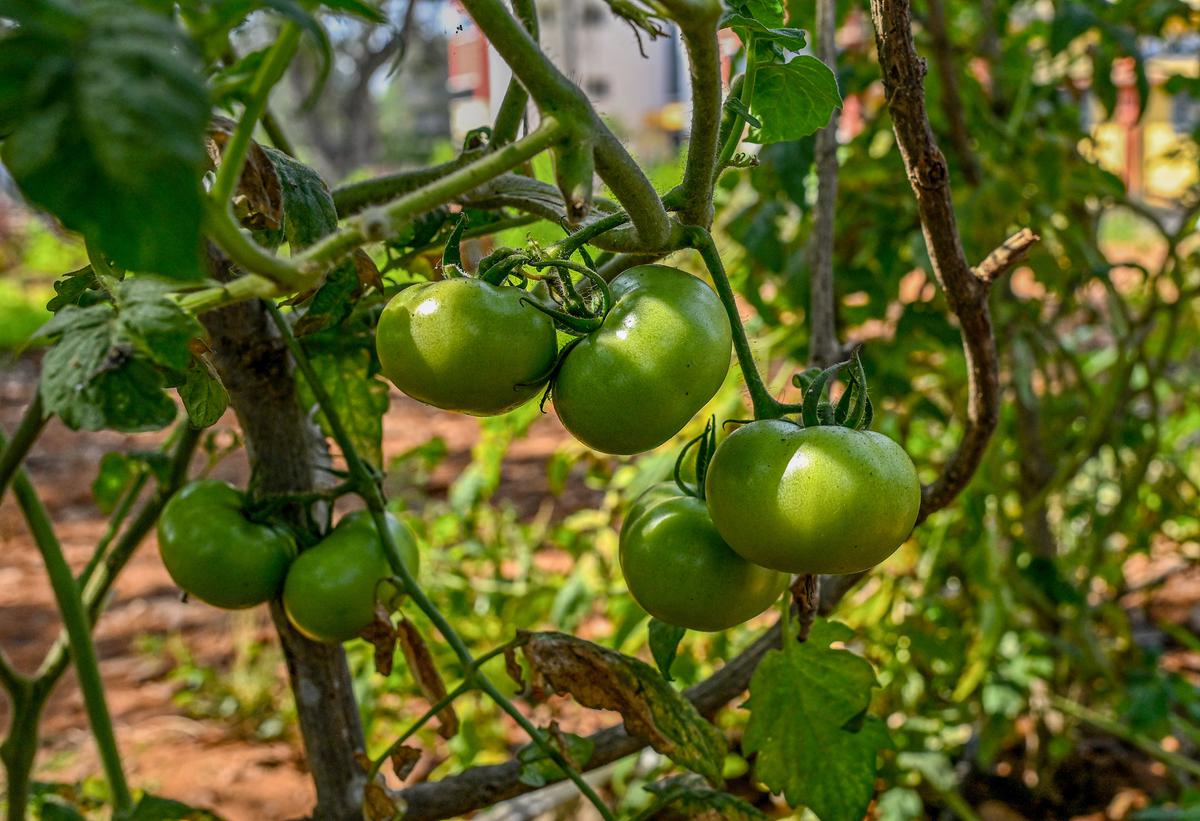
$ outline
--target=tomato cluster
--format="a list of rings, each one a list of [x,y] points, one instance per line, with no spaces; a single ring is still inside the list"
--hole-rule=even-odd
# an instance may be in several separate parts
[[[277,525],[253,522],[245,513],[246,499],[242,493],[223,481],[199,480],[184,487],[169,500],[158,522],[158,543],[163,562],[175,583],[190,596],[224,609],[248,608],[282,596],[285,613],[296,628],[311,639],[338,643],[355,637],[375,620],[376,601],[393,610],[402,591],[390,568],[376,524],[368,511],[349,513],[318,543],[299,554],[290,531]],[[417,538],[406,524],[386,513],[387,524],[406,570],[415,577],[419,568]]]
[[[906,539],[917,521],[922,497],[914,463],[896,442],[869,429],[871,411],[861,364],[855,355],[855,371],[837,408],[819,399],[825,384],[841,365],[822,373],[806,390],[802,422],[782,418],[753,421],[739,428],[717,446],[713,424],[687,447],[698,443],[695,485],[686,484],[679,475],[686,448],[676,467],[676,485],[656,485],[635,500],[620,531],[620,563],[632,596],[656,619],[684,628],[713,631],[736,625],[764,611],[786,586],[790,574],[844,574],[864,571],[888,558]]]
[[[404,394],[435,407],[476,415],[492,415],[509,411],[534,397],[550,384],[554,408],[565,428],[588,447],[610,454],[634,454],[654,448],[669,440],[710,400],[725,379],[731,361],[732,333],[726,312],[715,292],[704,281],[666,265],[644,265],[629,269],[611,281],[599,314],[567,313],[549,302],[549,289],[532,292],[521,287],[496,285],[479,278],[460,276],[405,288],[387,304],[377,325],[376,344],[382,371]],[[577,338],[559,352],[556,343],[556,321],[560,330],[577,334]]]

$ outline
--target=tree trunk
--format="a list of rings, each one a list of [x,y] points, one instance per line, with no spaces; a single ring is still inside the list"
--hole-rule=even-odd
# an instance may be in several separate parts
[[[270,318],[259,302],[244,302],[205,314],[202,318],[210,335],[215,362],[240,424],[252,470],[251,493],[303,492],[317,488],[321,466],[329,459],[326,445],[298,403],[291,362]],[[273,602],[270,609],[286,659],[308,763],[317,791],[316,819],[338,821],[361,818],[365,776],[353,757],[366,748],[346,658],[341,646],[310,641],[296,631],[287,620],[279,603]],[[210,251],[210,264],[217,279],[229,279],[228,263]]]

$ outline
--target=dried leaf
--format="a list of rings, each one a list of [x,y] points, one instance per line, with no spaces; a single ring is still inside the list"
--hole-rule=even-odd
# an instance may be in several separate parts
[[[360,637],[372,644],[375,649],[375,664],[377,672],[382,676],[389,676],[393,668],[393,662],[397,640],[397,633],[390,620],[390,614],[387,608],[377,601],[375,605],[375,620],[359,633]]]
[[[353,757],[355,762],[364,773],[370,773],[373,763],[363,750],[355,752]]]
[[[382,290],[384,285],[379,269],[369,255],[360,248],[355,250],[352,257],[359,282],[362,288],[374,288]]]
[[[410,775],[421,756],[421,751],[413,747],[402,745],[392,751],[390,755],[390,761],[397,778],[403,781]]]
[[[432,655],[416,627],[406,619],[402,619],[397,626],[396,635],[411,671],[421,690],[431,705],[443,699],[447,694],[447,689],[434,663]],[[448,739],[457,734],[459,725],[458,718],[452,706],[448,704],[438,712],[439,727],[438,731],[441,736]]]
[[[283,214],[283,196],[279,178],[274,165],[262,147],[251,141],[233,200],[234,215],[247,227],[254,230],[276,230],[280,228]],[[234,129],[234,122],[222,117],[215,117],[209,129],[206,147],[209,158],[214,168],[219,166],[224,149]]]
[[[368,821],[392,821],[403,816],[405,809],[400,803],[390,795],[382,785],[371,781],[364,787],[363,817]]]
[[[548,632],[520,634],[526,641],[524,651],[532,672],[531,691],[536,698],[553,692],[568,693],[582,705],[595,709],[615,710],[622,715],[627,730],[632,734],[646,739],[654,749],[681,765],[702,775],[714,784],[720,784],[726,746],[723,734],[698,713],[694,706],[673,689],[654,668],[636,659],[566,634]]]

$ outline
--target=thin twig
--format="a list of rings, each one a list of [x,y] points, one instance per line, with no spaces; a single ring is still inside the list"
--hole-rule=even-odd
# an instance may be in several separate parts
[[[973,269],[975,276],[984,282],[990,284],[1008,272],[1022,261],[1034,244],[1040,240],[1040,236],[1028,228],[1024,228],[1008,238]]]

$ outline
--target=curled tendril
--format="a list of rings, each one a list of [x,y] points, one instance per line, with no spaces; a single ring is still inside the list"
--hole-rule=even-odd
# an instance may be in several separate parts
[[[708,465],[716,448],[716,421],[714,415],[708,421],[704,430],[701,434],[686,443],[679,453],[674,466],[673,475],[675,483],[683,494],[703,500],[705,496],[705,481]],[[695,466],[695,484],[689,483],[684,480],[682,475],[687,454],[693,447],[697,447],[697,454]]]

